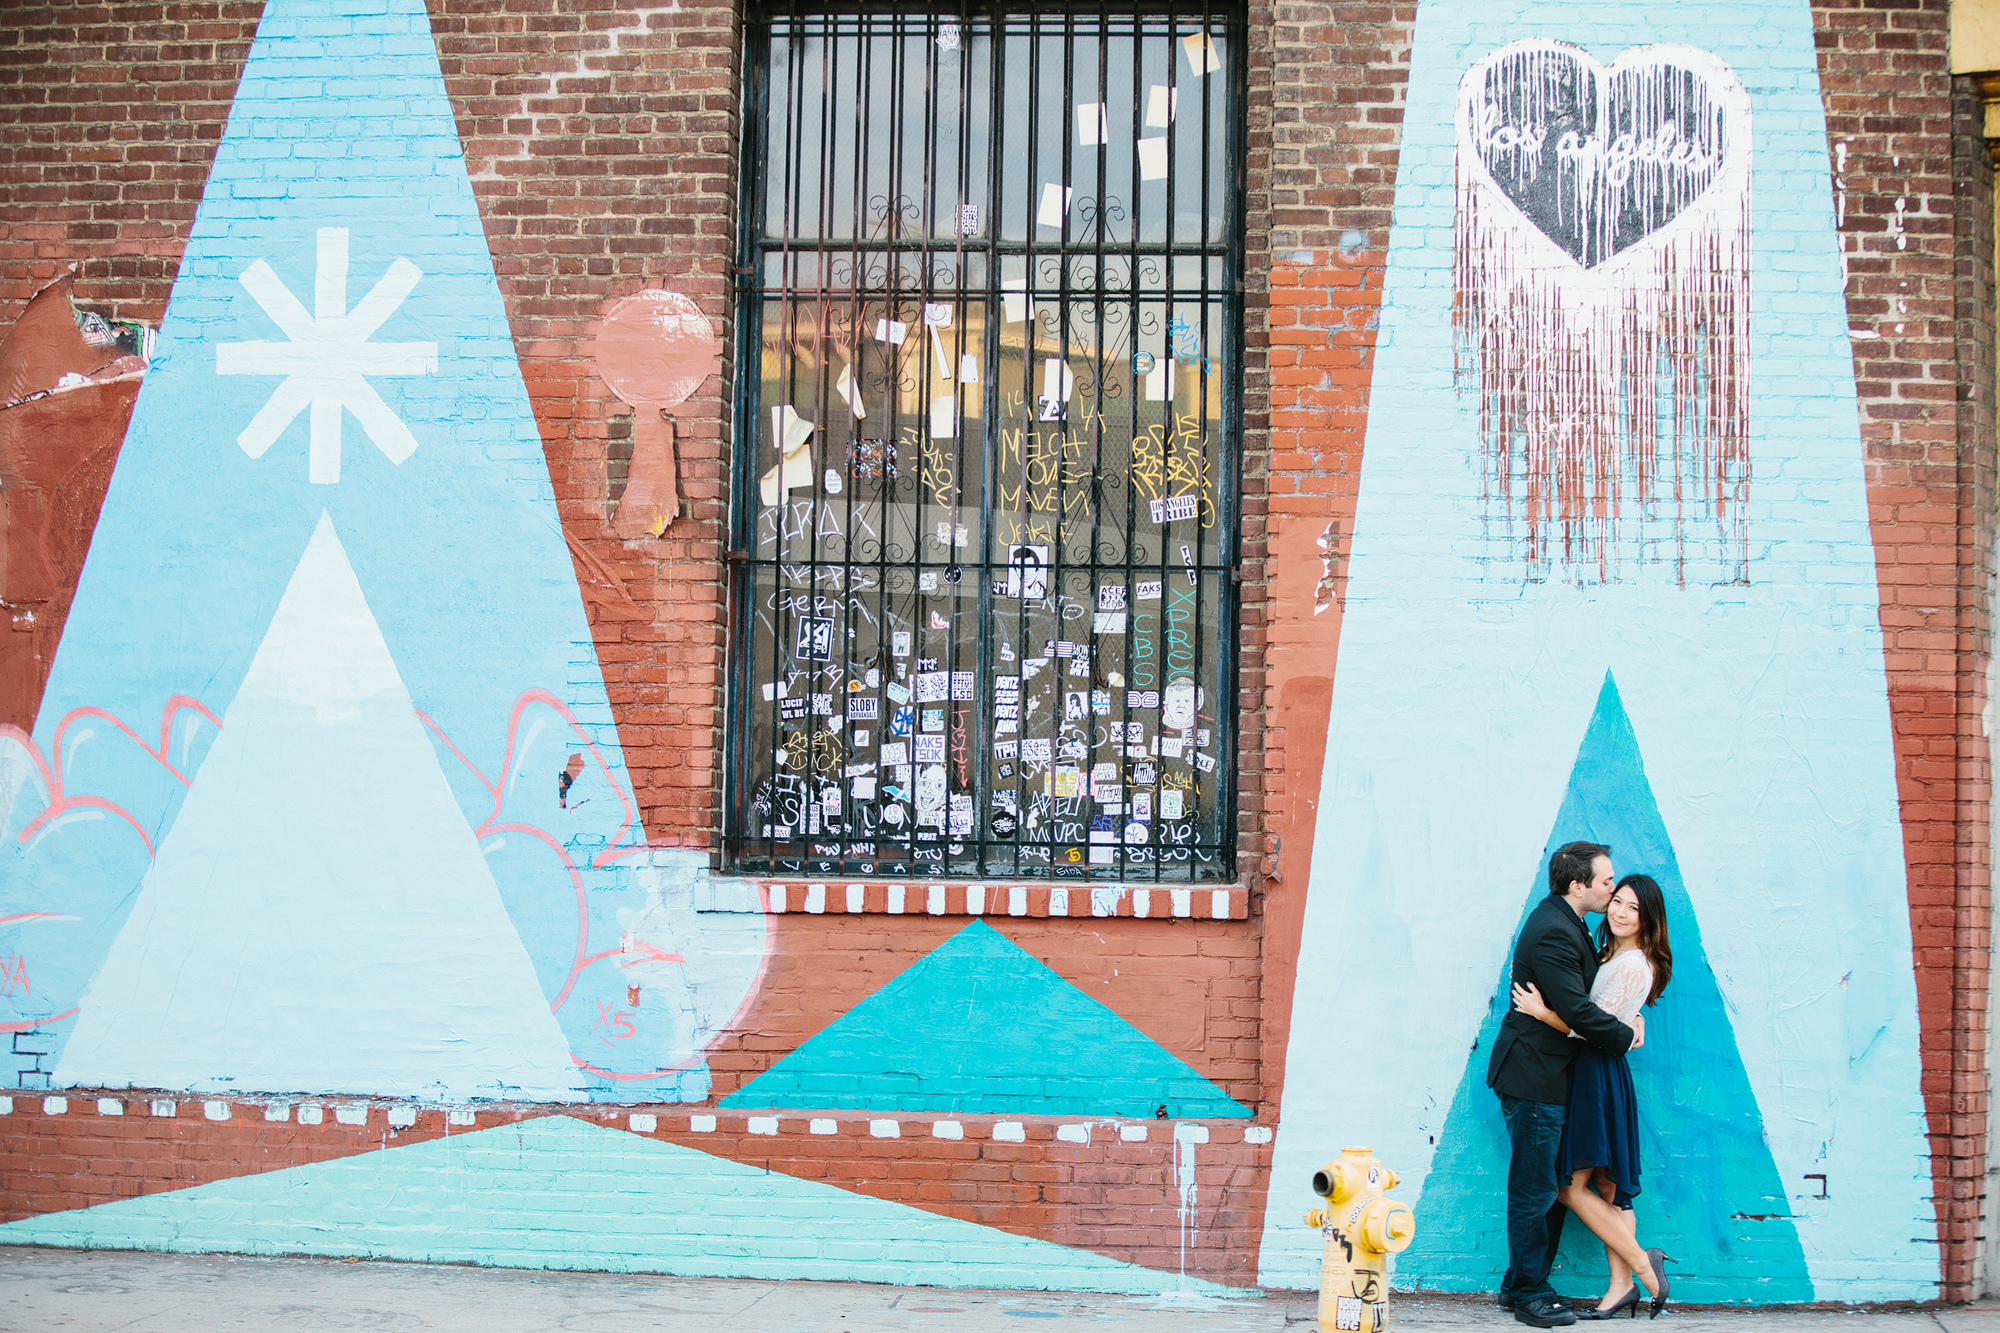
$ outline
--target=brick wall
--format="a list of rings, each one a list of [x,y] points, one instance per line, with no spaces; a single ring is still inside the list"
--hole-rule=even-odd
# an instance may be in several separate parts
[[[1988,629],[1985,614],[1993,508],[1991,170],[1978,133],[1978,99],[1962,91],[1956,109],[1946,65],[1949,6],[1942,0],[1881,5],[1855,0],[1820,0],[1814,11],[1846,269],[1857,386],[1882,594],[1882,618],[1905,836],[1925,1071],[1946,1298],[1967,1297],[1984,1174],[1988,790],[1986,742],[1981,730]]]
[[[1046,1118],[950,1117],[824,1112],[817,1114],[702,1113],[683,1106],[638,1106],[570,1115],[734,1161],[1156,1269],[1179,1270],[1196,1277],[1237,1285],[1254,1284],[1254,1261],[1241,1244],[1257,1185],[1267,1173],[1270,1149],[1242,1122],[1178,1123],[1195,1135],[1191,1206],[1183,1217],[1182,1174],[1173,1125]],[[0,1098],[0,1222],[356,1156],[540,1118],[549,1108],[496,1106],[456,1113],[361,1099],[253,1102],[166,1098],[156,1102],[113,1091],[71,1090],[59,1098]],[[448,1202],[468,1185],[441,1170],[433,1193]],[[548,1193],[553,1182],[543,1174],[522,1185],[527,1192]],[[299,1107],[316,1107],[321,1123],[301,1123]],[[578,1207],[597,1207],[585,1184]],[[959,1137],[939,1136],[939,1120]]]
[[[1268,366],[1267,377],[1246,383],[1246,414],[1260,407],[1269,442],[1262,477],[1268,495],[1263,572],[1270,590],[1265,662],[1264,786],[1280,796],[1269,803],[1261,846],[1267,858],[1260,905],[1266,930],[1262,1059],[1269,1114],[1276,1114],[1292,1000],[1340,622],[1340,601],[1367,414],[1377,317],[1383,285],[1415,5],[1282,4],[1252,9],[1252,28],[1272,35],[1250,88],[1252,135],[1269,135],[1269,192],[1252,192],[1250,228],[1264,263],[1252,263],[1251,342]]]

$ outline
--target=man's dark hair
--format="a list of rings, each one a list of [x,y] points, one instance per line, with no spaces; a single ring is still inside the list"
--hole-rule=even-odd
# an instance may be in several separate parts
[[[1571,882],[1591,883],[1594,860],[1600,856],[1609,856],[1611,846],[1579,841],[1566,844],[1553,853],[1549,865],[1549,882],[1551,896],[1567,896]]]

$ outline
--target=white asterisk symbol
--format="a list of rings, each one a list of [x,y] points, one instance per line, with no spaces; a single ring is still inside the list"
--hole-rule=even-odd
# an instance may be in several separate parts
[[[257,259],[238,279],[290,342],[256,341],[217,345],[218,375],[282,375],[286,377],[238,437],[238,443],[252,459],[261,457],[303,410],[310,406],[309,482],[330,485],[340,480],[342,411],[352,412],[374,444],[398,465],[419,447],[406,425],[365,380],[367,376],[411,376],[437,373],[436,343],[370,343],[369,338],[405,300],[424,274],[406,258],[397,258],[376,285],[350,312],[346,308],[349,232],[343,228],[319,228],[313,314],[309,314],[265,261]]]

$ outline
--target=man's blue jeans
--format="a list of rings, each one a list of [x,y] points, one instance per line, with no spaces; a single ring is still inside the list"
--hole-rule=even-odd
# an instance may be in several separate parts
[[[1509,1266],[1500,1294],[1518,1304],[1554,1292],[1548,1281],[1568,1211],[1556,1201],[1558,1187],[1556,1155],[1566,1122],[1567,1106],[1502,1095],[1500,1099],[1511,1148],[1506,1214]]]

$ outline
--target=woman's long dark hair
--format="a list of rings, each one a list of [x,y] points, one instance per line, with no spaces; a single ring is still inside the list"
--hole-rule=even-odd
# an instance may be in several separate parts
[[[1662,890],[1654,879],[1644,874],[1631,874],[1618,881],[1617,890],[1630,889],[1637,904],[1639,919],[1637,945],[1652,964],[1653,984],[1645,1004],[1652,1005],[1665,989],[1672,974],[1672,956]],[[1596,936],[1601,961],[1607,960],[1617,943],[1611,934],[1607,918],[1599,924]]]

